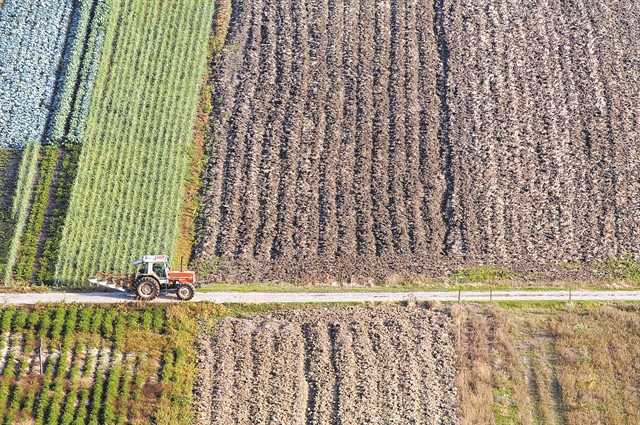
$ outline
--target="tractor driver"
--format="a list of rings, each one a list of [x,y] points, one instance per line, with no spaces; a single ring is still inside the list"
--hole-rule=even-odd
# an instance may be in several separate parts
[[[153,270],[154,272],[157,276],[162,278],[166,276],[164,264],[160,263],[156,263],[155,265],[154,263]]]

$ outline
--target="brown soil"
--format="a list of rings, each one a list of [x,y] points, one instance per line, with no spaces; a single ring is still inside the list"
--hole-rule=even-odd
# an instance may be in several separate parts
[[[371,308],[348,308],[284,311],[260,315],[250,319],[226,318],[217,325],[212,343],[202,347],[199,389],[198,424],[260,423],[289,424],[456,424],[457,394],[455,387],[454,348],[450,317],[444,312],[424,309],[390,306]]]
[[[221,258],[232,279],[253,280],[383,279],[393,274],[440,276],[443,269],[478,263],[534,266],[617,257],[640,252],[640,131],[640,44],[640,2],[625,0],[611,4],[593,0],[529,2],[501,0],[426,1],[337,0],[235,0],[225,48],[217,63],[212,142],[208,148],[212,159],[205,169],[203,227],[198,234],[196,256],[205,263]]]

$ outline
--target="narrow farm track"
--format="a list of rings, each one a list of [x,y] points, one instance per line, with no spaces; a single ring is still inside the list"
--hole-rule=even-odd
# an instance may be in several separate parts
[[[609,5],[592,0],[565,2],[558,0],[524,3],[511,0],[435,0],[431,2],[411,0],[333,0],[293,2],[289,0],[232,1],[233,11],[225,48],[217,61],[211,159],[204,173],[204,201],[195,254],[203,262],[216,261],[228,266],[224,279],[240,281],[378,282],[399,276],[434,275],[434,271],[479,264],[538,266],[567,262],[588,262],[640,252],[639,147],[640,125],[637,114],[640,86],[637,39],[639,3],[626,0]]]
[[[392,292],[310,293],[230,292],[196,292],[193,302],[206,301],[220,303],[302,303],[345,302],[394,302],[412,299],[419,301],[438,301],[449,302],[458,301],[458,291],[426,292]],[[615,290],[611,291],[575,291],[561,290],[529,291],[461,291],[460,296],[461,302],[504,301],[640,301],[640,291]],[[19,294],[0,294],[0,303],[17,305],[42,303],[71,302],[99,304],[131,302],[135,301],[135,296],[118,292],[98,292],[76,293],[53,292],[49,293]],[[175,295],[162,293],[153,303],[177,302]]]

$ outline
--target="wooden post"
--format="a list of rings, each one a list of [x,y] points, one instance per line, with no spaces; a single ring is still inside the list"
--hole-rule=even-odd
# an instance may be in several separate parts
[[[458,305],[462,304],[461,303],[461,289],[459,289],[458,298]]]
[[[572,291],[570,288],[569,293],[569,305],[572,301]]]
[[[43,373],[43,366],[42,353],[42,349],[43,341],[41,338],[40,342],[39,353],[40,371],[40,375],[44,374]]]

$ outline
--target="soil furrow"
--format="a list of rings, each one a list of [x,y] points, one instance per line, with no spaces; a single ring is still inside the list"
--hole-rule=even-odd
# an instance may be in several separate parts
[[[249,409],[251,420],[256,423],[268,423],[273,397],[278,397],[272,384],[272,363],[278,360],[275,355],[274,346],[274,340],[273,323],[266,322],[261,324],[252,332],[251,354],[253,361],[253,384],[251,387],[252,391]]]
[[[406,115],[405,106],[406,100],[404,70],[403,64],[405,60],[405,0],[392,0],[391,5],[391,14],[390,19],[391,35],[390,39],[388,92],[389,102],[389,127],[388,176],[389,209],[394,250],[396,255],[402,255],[409,252],[409,233],[406,215],[404,189],[404,180],[406,169],[406,153],[404,144],[406,139],[405,120]]]
[[[344,13],[342,0],[329,0],[328,5],[329,12],[327,29],[328,37],[326,60],[326,68],[329,88],[324,101],[325,123],[323,149],[320,165],[319,212],[320,216],[319,225],[320,230],[318,250],[321,255],[333,257],[338,250],[338,213],[336,204],[338,171],[336,165],[338,158],[341,129],[342,108],[344,93],[341,68],[342,60],[342,46]]]
[[[278,198],[278,220],[276,228],[276,237],[274,241],[273,256],[288,258],[293,256],[295,249],[293,244],[294,220],[296,210],[297,182],[296,174],[298,170],[300,158],[303,108],[308,84],[308,43],[306,27],[307,21],[306,9],[302,2],[293,1],[291,5],[293,20],[293,33],[291,78],[288,83],[289,97],[284,119],[283,128],[284,133],[280,156],[284,160],[281,168]]]
[[[230,379],[233,375],[234,370],[232,361],[234,353],[230,349],[231,338],[233,335],[232,331],[233,324],[227,321],[212,343],[214,349],[209,353],[202,354],[214,356],[220,360],[214,368],[209,368],[210,374],[210,378],[213,383],[211,390],[211,398],[210,411],[206,416],[211,418],[211,423],[221,423],[222,419],[229,415],[232,410],[233,399],[234,400],[231,386],[233,381]],[[202,372],[206,372],[206,366],[202,368]]]
[[[443,164],[442,170],[446,184],[442,199],[440,210],[446,227],[444,238],[444,253],[455,252],[454,246],[459,239],[456,229],[457,225],[455,221],[454,208],[454,194],[453,155],[453,149],[450,134],[451,112],[449,102],[449,81],[450,71],[449,60],[450,54],[448,38],[445,27],[446,14],[445,5],[445,0],[434,0],[434,31],[437,43],[437,49],[440,61],[436,80],[438,97],[440,102],[441,118],[438,133],[438,137],[440,144],[440,154]]]
[[[355,220],[357,245],[356,250],[358,255],[366,256],[375,255],[375,238],[373,233],[372,200],[370,192],[372,160],[371,142],[373,127],[373,73],[374,33],[370,30],[375,24],[373,10],[368,5],[367,0],[360,0],[358,18],[358,48],[356,94],[355,140],[355,160],[353,181],[355,190]]]
[[[243,51],[248,39],[250,26],[239,23],[250,22],[251,4],[242,0],[232,2],[232,12],[231,21],[227,37],[227,47],[221,54],[216,69],[216,89],[214,93],[214,119],[212,123],[213,136],[208,149],[212,154],[212,159],[207,165],[203,174],[203,187],[204,203],[201,215],[206,218],[205,224],[200,231],[200,236],[199,240],[200,248],[209,259],[216,254],[218,236],[220,229],[221,199],[223,195],[222,188],[224,184],[224,163],[227,156],[226,143],[230,129],[226,126],[216,125],[216,122],[230,122],[235,104],[234,95],[242,79],[236,71],[243,63],[241,47]]]
[[[263,7],[260,28],[260,44],[258,56],[258,81],[254,98],[250,100],[251,117],[247,124],[247,131],[246,148],[248,153],[242,171],[242,200],[239,207],[242,211],[242,214],[235,251],[244,258],[251,258],[254,254],[256,233],[259,222],[260,196],[259,178],[261,161],[261,155],[265,148],[266,139],[265,134],[268,123],[266,120],[276,84],[275,48],[277,39],[275,26],[276,22],[274,6],[271,2],[266,2]]]
[[[279,187],[282,176],[282,167],[286,162],[286,137],[283,126],[287,106],[290,96],[289,85],[291,85],[292,57],[292,28],[291,3],[285,0],[278,0],[276,10],[276,91],[271,101],[271,112],[267,118],[268,126],[265,136],[265,145],[263,149],[266,153],[261,168],[261,182],[262,192],[260,198],[260,225],[258,231],[256,245],[256,254],[258,258],[265,259],[273,258],[277,253],[274,246],[274,241],[277,237],[276,229],[278,217],[278,212]]]
[[[388,87],[389,83],[389,50],[391,35],[389,6],[382,2],[376,2],[375,17],[375,30],[376,36],[375,40],[373,98],[374,113],[373,122],[371,188],[373,224],[373,230],[376,240],[376,254],[382,257],[393,253],[393,236],[391,232],[391,220],[388,209],[389,203],[388,189],[389,185],[388,169],[389,135],[388,113],[389,109]]]
[[[259,195],[260,191],[258,185],[260,158],[263,148],[264,138],[268,106],[271,100],[276,81],[275,68],[275,56],[276,36],[274,10],[272,2],[266,2],[261,12],[261,20],[259,24],[259,47],[255,46],[258,64],[255,68],[259,70],[256,74],[257,81],[254,94],[244,106],[251,115],[250,119],[246,123],[246,154],[242,169],[240,188],[241,198],[240,203],[237,207],[241,214],[237,238],[233,241],[236,245],[234,251],[243,258],[252,258],[255,241],[255,233],[258,225],[259,203]]]
[[[225,177],[222,189],[220,227],[216,252],[220,255],[227,255],[234,256],[241,209],[240,197],[243,192],[234,188],[240,185],[242,177],[242,166],[247,148],[246,143],[248,127],[251,111],[250,107],[257,89],[259,73],[254,71],[260,64],[259,50],[261,38],[262,4],[259,0],[252,3],[252,22],[245,47],[243,69],[245,77],[237,87],[235,95],[236,103],[229,124],[229,130],[226,141],[218,141],[226,144],[223,173]]]
[[[307,425],[314,425],[332,423],[333,411],[334,390],[336,383],[336,378],[331,359],[332,355],[332,347],[327,330],[329,326],[325,320],[319,320],[315,323],[311,323],[311,330],[310,334],[313,342],[311,345],[307,339],[307,344],[311,346],[312,350],[307,355],[312,359],[308,373],[310,382],[309,391],[309,398],[313,398],[313,404],[314,410],[307,411]]]
[[[355,414],[356,407],[354,403],[354,396],[357,386],[357,378],[355,374],[356,364],[352,345],[353,343],[351,330],[352,322],[348,319],[336,328],[335,343],[335,358],[337,382],[336,383],[338,396],[337,400],[336,419],[334,423],[338,423],[342,425],[358,424]]]
[[[355,358],[357,379],[356,388],[354,392],[355,417],[368,417],[371,423],[379,423],[382,418],[379,411],[380,405],[380,399],[379,386],[369,384],[375,381],[380,373],[379,366],[377,362],[370,352],[371,343],[368,333],[369,321],[352,323],[353,342],[352,342]]]
[[[253,364],[251,346],[252,337],[255,327],[246,322],[240,321],[235,321],[233,325],[233,345],[238,346],[237,350],[233,352],[233,372],[234,380],[233,391],[233,398],[230,412],[236,416],[236,424],[248,423],[250,421],[249,410],[245,408],[241,401],[251,398],[251,384],[253,380]]]
[[[326,62],[327,64],[328,40],[327,28],[329,11],[327,0],[315,2],[309,7],[308,25],[309,67],[310,77],[308,83],[303,115],[302,142],[302,156],[298,172],[298,181],[299,195],[297,199],[295,222],[294,243],[303,257],[310,256],[318,253],[320,234],[320,172],[321,156],[323,155],[324,131],[326,127],[325,116],[325,106],[323,101],[326,97],[328,88]]]
[[[417,5],[417,15],[416,28],[418,39],[418,56],[420,64],[418,68],[418,75],[420,91],[419,115],[420,119],[419,130],[419,162],[420,182],[424,191],[424,197],[421,201],[421,211],[425,227],[429,253],[440,254],[443,250],[446,231],[446,224],[441,213],[441,204],[446,188],[446,181],[444,173],[444,162],[441,156],[438,134],[442,115],[438,93],[437,77],[439,58],[437,46],[437,33],[434,29],[435,17],[435,7],[427,2],[419,1]]]
[[[427,223],[423,222],[421,207],[425,198],[424,188],[420,180],[420,101],[419,74],[414,71],[420,68],[419,47],[419,36],[417,28],[417,20],[424,18],[417,14],[418,8],[416,0],[408,0],[406,6],[404,36],[405,53],[403,75],[404,73],[405,107],[406,114],[404,119],[405,133],[405,140],[400,142],[404,142],[406,163],[403,188],[407,215],[407,223],[410,251],[414,254],[425,255]]]
[[[343,105],[335,105],[342,108],[339,149],[336,200],[336,210],[338,214],[338,239],[337,254],[343,256],[355,255],[357,249],[356,230],[356,210],[354,194],[354,173],[355,161],[357,98],[356,84],[357,74],[358,20],[359,0],[344,0],[343,31],[342,45],[340,45],[342,62],[340,66],[343,72],[342,80],[343,84]]]

